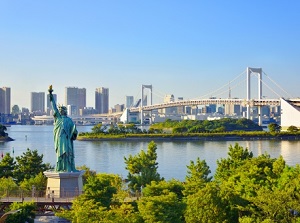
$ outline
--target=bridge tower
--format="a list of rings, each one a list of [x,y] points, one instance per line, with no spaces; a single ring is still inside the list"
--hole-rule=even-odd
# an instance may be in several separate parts
[[[247,108],[247,119],[250,119],[250,102],[251,98],[250,79],[251,74],[255,73],[258,74],[258,99],[262,99],[262,68],[255,68],[247,67],[247,103],[248,101]],[[258,123],[261,127],[262,123],[262,107],[260,106],[258,106],[258,113],[259,123]]]
[[[144,90],[146,89],[150,89],[150,104],[151,106],[153,101],[152,96],[152,85],[142,85],[142,93],[141,97],[140,110],[141,119],[140,122],[142,126],[143,124],[143,116],[144,114],[143,115],[144,97]],[[152,114],[149,116],[152,117]]]

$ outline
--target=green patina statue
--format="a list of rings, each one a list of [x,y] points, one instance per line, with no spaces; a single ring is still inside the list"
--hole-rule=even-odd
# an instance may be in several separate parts
[[[53,91],[51,84],[49,88],[50,100],[51,104],[52,104],[54,120],[54,139],[55,149],[57,157],[55,170],[58,172],[75,172],[79,171],[75,169],[74,154],[74,147],[73,142],[76,138],[78,133],[76,127],[71,118],[67,117],[67,108],[64,106],[59,106],[59,110],[57,107],[52,93]]]

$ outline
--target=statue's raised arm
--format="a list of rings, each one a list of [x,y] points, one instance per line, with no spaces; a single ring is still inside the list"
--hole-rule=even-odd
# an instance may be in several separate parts
[[[52,93],[53,92],[52,85],[50,85],[48,90],[49,94],[49,98],[52,106],[53,112],[54,110],[53,116],[56,117],[59,113],[56,103],[54,99],[54,97]]]

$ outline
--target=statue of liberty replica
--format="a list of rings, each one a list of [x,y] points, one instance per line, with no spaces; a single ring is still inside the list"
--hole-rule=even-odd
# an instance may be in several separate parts
[[[45,171],[44,173],[47,178],[47,184],[46,195],[49,197],[73,197],[78,195],[82,193],[83,184],[82,183],[82,176],[85,171],[80,171],[76,170],[75,166],[74,157],[74,145],[73,141],[76,139],[78,132],[75,125],[70,117],[67,116],[67,108],[64,106],[57,106],[52,93],[53,91],[51,84],[48,90],[49,94],[49,98],[53,108],[54,126],[53,135],[54,133],[54,144],[56,155],[56,163],[55,170],[51,171]]]
[[[73,142],[76,138],[78,133],[76,127],[71,118],[67,117],[67,108],[64,106],[59,106],[59,109],[58,109],[52,94],[53,90],[52,91],[52,84],[49,88],[49,96],[51,104],[52,104],[54,120],[54,142],[57,159],[56,160],[56,166],[55,170],[58,172],[76,172],[74,158],[74,147]]]

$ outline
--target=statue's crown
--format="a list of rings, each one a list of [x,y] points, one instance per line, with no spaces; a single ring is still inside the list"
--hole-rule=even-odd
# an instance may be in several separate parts
[[[62,105],[58,105],[59,112],[62,113],[63,112],[67,114],[67,107]]]

